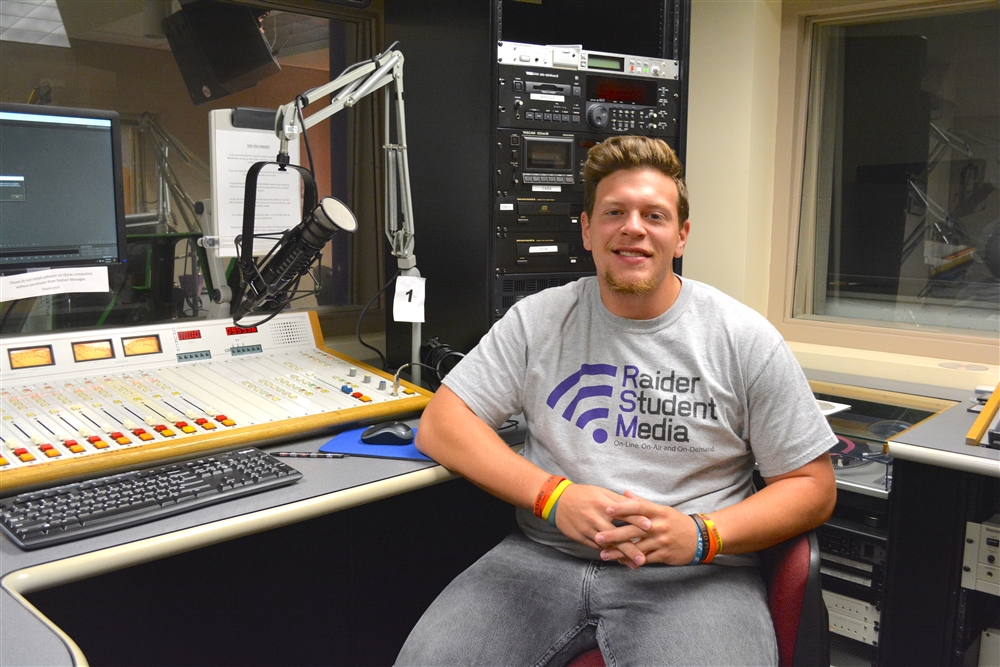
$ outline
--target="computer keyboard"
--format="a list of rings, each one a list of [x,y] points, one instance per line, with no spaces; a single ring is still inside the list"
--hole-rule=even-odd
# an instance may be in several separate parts
[[[302,476],[300,472],[278,459],[256,448],[246,448],[184,462],[128,472],[0,499],[0,526],[22,549],[33,549],[83,538],[151,521],[193,509],[297,482]]]

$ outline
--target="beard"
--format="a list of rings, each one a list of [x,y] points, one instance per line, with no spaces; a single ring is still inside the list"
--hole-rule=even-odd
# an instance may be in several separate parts
[[[637,278],[619,278],[613,275],[610,270],[605,270],[603,277],[608,288],[615,293],[627,296],[634,296],[646,294],[655,290],[660,283],[655,277]]]

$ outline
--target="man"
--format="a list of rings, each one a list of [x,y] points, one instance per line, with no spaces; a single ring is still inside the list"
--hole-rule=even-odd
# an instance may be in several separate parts
[[[398,659],[399,665],[561,665],[586,648],[599,645],[609,665],[777,664],[775,640],[754,552],[823,523],[834,509],[835,483],[828,451],[835,439],[815,403],[804,376],[779,334],[761,316],[708,286],[674,274],[671,261],[683,254],[690,228],[686,190],[675,153],[660,139],[615,136],[591,148],[585,167],[585,211],[581,218],[584,246],[593,253],[598,276],[537,294],[517,304],[447,377],[422,417],[417,446],[436,461],[517,507],[518,530],[459,577],[441,594],[412,632]],[[528,429],[522,457],[493,433],[511,414],[524,413]],[[753,494],[751,475],[755,461],[767,485]]]

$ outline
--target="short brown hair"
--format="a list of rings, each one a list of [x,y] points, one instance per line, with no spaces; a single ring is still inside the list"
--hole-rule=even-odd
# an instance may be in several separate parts
[[[657,170],[674,180],[678,191],[678,207],[679,223],[683,224],[689,218],[689,206],[687,188],[681,176],[683,168],[674,150],[661,139],[642,136],[625,135],[627,136],[615,136],[597,144],[590,149],[584,167],[585,198],[584,205],[588,216],[592,216],[596,198],[596,190],[599,183],[603,178],[618,170],[627,169],[650,168]]]

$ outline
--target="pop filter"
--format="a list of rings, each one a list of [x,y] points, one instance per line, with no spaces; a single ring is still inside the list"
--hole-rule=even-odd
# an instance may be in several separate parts
[[[357,230],[358,224],[356,217],[350,209],[342,202],[333,197],[324,197],[317,208],[313,213],[315,215],[322,215],[337,228],[343,231],[349,232],[353,232]]]

